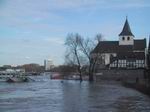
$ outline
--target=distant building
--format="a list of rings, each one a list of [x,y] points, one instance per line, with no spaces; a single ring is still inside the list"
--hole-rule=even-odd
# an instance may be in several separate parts
[[[50,70],[54,67],[53,62],[53,61],[49,59],[50,60],[44,60],[44,64],[45,70]]]
[[[108,69],[114,68],[131,69],[145,68],[146,64],[146,60],[145,56],[146,52],[146,40],[145,38],[141,39],[135,39],[135,37],[131,31],[127,18],[126,19],[123,29],[119,35],[119,41],[100,41],[93,51],[92,54],[93,56],[99,54],[101,58],[100,62],[98,63],[97,64],[98,67],[103,68],[110,68]]]
[[[33,63],[29,63],[31,64],[26,64],[21,66],[21,68],[24,68],[26,72],[43,72],[44,71],[44,67],[39,65],[40,64]]]

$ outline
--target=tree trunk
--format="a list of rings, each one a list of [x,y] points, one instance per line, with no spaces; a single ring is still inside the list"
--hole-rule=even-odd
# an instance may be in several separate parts
[[[80,82],[82,82],[83,81],[82,76],[80,73]]]
[[[92,82],[94,81],[93,74],[94,73],[89,73],[89,81]]]
[[[94,81],[93,74],[93,72],[92,67],[93,69],[92,64],[90,61],[89,72],[89,81],[92,82]]]
[[[80,79],[81,83],[83,79],[82,80],[82,75],[81,70],[79,65],[78,68]]]

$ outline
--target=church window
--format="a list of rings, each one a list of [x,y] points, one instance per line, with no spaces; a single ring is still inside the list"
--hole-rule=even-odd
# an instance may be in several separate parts
[[[130,40],[130,37],[127,37],[127,40]]]
[[[122,40],[125,40],[125,37],[122,37]]]

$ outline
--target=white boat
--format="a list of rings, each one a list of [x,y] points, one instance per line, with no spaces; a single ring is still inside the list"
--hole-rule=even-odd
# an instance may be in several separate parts
[[[9,78],[13,76],[14,75],[8,74],[2,74],[4,75],[0,75],[0,82],[4,82]]]
[[[34,80],[30,78],[25,75],[20,73],[21,74],[17,74],[12,77],[10,77],[5,81],[8,82],[25,82],[34,81]]]
[[[33,80],[25,75],[25,73],[19,72],[10,72],[2,71],[4,72],[0,72],[0,82],[24,82],[33,81]]]
[[[13,77],[11,77],[6,80],[6,82],[28,82],[28,78],[27,77],[23,77],[17,76],[18,77],[15,76]]]
[[[0,82],[4,82],[8,79],[5,77],[1,77],[0,75]]]

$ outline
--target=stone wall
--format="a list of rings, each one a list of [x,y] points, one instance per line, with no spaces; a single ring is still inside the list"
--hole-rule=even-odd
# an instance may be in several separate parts
[[[120,81],[121,80],[134,81],[135,82],[137,78],[140,80],[144,80],[144,70],[143,69],[129,70],[123,70],[118,69],[114,70],[100,70],[100,72],[95,74],[95,80],[98,80],[96,81],[101,80],[116,80]]]

